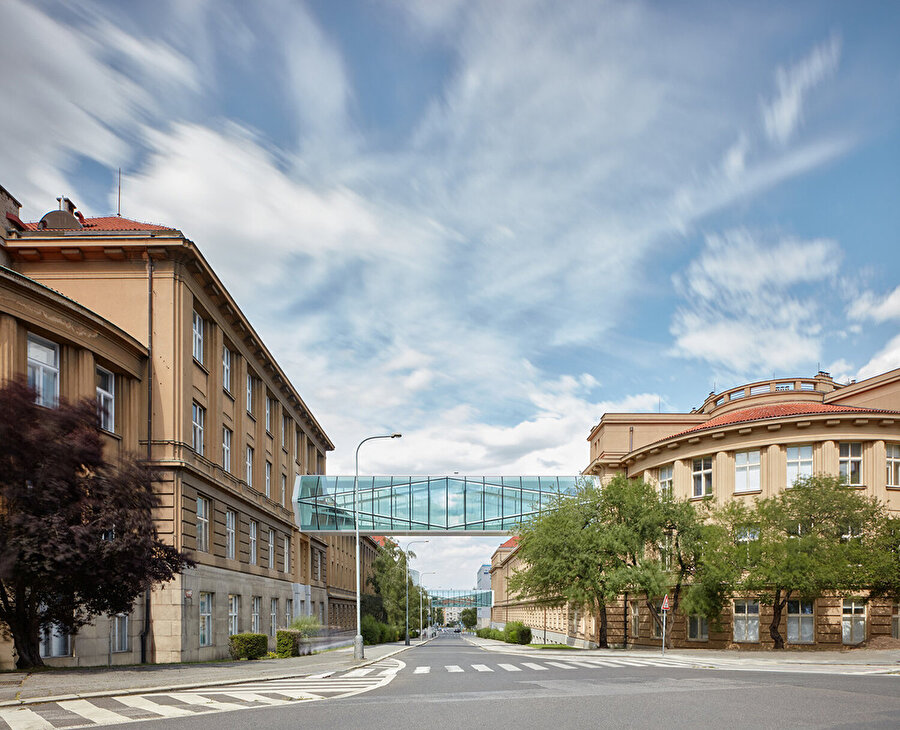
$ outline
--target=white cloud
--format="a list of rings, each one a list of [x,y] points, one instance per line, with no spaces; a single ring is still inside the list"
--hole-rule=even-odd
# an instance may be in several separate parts
[[[900,367],[900,334],[890,340],[875,356],[858,371],[857,378],[861,380]]]
[[[835,242],[823,239],[805,241],[784,236],[773,243],[759,240],[747,230],[737,229],[722,234],[707,236],[703,252],[673,282],[685,301],[673,318],[671,330],[676,339],[674,353],[682,357],[704,360],[737,375],[768,373],[774,370],[790,370],[817,360],[821,353],[823,334],[820,322],[820,309],[816,295],[804,291],[806,287],[828,281],[838,273],[842,253]]]
[[[880,297],[870,292],[864,292],[849,306],[848,316],[855,320],[871,320],[877,322],[883,322],[900,319],[900,285],[897,288],[885,295]]]
[[[808,93],[836,71],[840,57],[841,43],[839,37],[833,36],[827,41],[815,47],[808,56],[789,68],[779,67],[776,73],[777,96],[763,106],[762,114],[766,133],[769,139],[784,145],[793,135],[802,121],[805,98]]]

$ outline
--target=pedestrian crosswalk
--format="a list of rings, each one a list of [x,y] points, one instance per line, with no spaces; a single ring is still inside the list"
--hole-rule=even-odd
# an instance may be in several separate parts
[[[386,659],[374,664],[347,672],[203,687],[173,691],[127,694],[108,697],[63,700],[17,707],[0,707],[0,730],[54,730],[58,728],[71,729],[96,725],[118,724],[140,720],[187,717],[207,713],[283,705],[303,700],[309,701],[353,696],[388,684],[406,664],[396,659]]]
[[[643,657],[624,659],[607,659],[603,658],[550,660],[532,661],[485,663],[476,663],[468,665],[453,664],[449,665],[433,666],[424,664],[411,667],[413,674],[429,674],[436,670],[451,673],[463,673],[467,672],[484,673],[516,673],[526,671],[546,671],[554,669],[563,670],[635,667],[698,667],[698,663],[694,660]]]

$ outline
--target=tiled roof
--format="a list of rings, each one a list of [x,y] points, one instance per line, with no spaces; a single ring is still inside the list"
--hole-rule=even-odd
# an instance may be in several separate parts
[[[500,545],[498,549],[510,548],[517,547],[519,540],[519,536],[513,536],[508,540],[501,545]]]
[[[703,423],[691,427],[674,435],[679,436],[689,433],[732,424],[776,418],[827,413],[852,413],[857,412],[900,413],[895,411],[811,402],[789,402],[784,403],[764,405],[733,411],[715,417]]]
[[[88,230],[107,231],[152,231],[175,230],[172,227],[136,221],[118,216],[104,216],[106,217],[84,218],[83,223],[84,229]],[[40,230],[38,222],[24,224],[27,230],[36,231]]]

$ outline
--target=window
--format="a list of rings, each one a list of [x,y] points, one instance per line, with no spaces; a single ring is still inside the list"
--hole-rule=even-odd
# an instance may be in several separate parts
[[[50,408],[56,407],[59,394],[59,346],[32,334],[28,334],[27,345],[27,377],[28,385],[36,391],[36,404]]]
[[[265,495],[267,498],[271,498],[271,478],[272,466],[271,462],[267,461],[265,463]]]
[[[775,387],[775,391],[788,391],[793,390],[793,383],[778,383]]]
[[[886,461],[887,475],[886,482],[887,486],[900,487],[900,444],[886,444]]]
[[[287,435],[289,428],[289,420],[287,416],[282,416],[282,427],[280,436],[281,440],[281,447],[286,450],[287,448]]]
[[[197,454],[201,456],[204,452],[204,441],[203,437],[205,417],[205,409],[197,403],[193,401],[192,406],[192,447]]]
[[[289,536],[285,536],[283,544],[284,552],[283,560],[284,566],[284,572],[288,573],[290,572],[291,556],[291,541]]]
[[[204,360],[203,356],[204,342],[204,319],[195,311],[193,311],[193,357],[198,363],[203,364]]]
[[[842,639],[844,644],[857,644],[862,642],[865,638],[866,624],[865,605],[860,599],[844,599],[843,604],[842,627]]]
[[[673,492],[674,480],[673,476],[674,470],[673,465],[667,465],[669,466],[660,467],[658,477],[658,490],[661,495],[666,495],[671,496]]]
[[[275,568],[275,532],[273,529],[269,529],[268,534],[268,566],[271,570]]]
[[[760,490],[760,451],[755,451],[739,452],[735,453],[735,492],[751,492]]]
[[[640,614],[639,610],[640,606],[638,601],[632,601],[630,605],[630,620],[631,626],[630,626],[632,638],[635,639],[639,638],[640,621],[639,620]]]
[[[112,617],[112,652],[125,652],[129,651],[129,618],[127,614],[123,613],[119,613]]]
[[[801,384],[801,388],[799,389],[806,391],[814,391],[815,389],[815,383],[809,382],[802,382]]]
[[[41,631],[40,636],[40,653],[41,658],[71,656],[71,637],[66,631],[55,625],[44,626]]]
[[[197,496],[197,525],[196,548],[199,552],[209,552],[209,501],[206,497]]]
[[[110,372],[100,367],[96,367],[96,391],[100,424],[101,428],[109,432],[115,432],[115,376]]]
[[[199,595],[199,612],[200,616],[199,637],[200,646],[211,646],[213,642],[212,627],[212,616],[213,594],[201,592]]]
[[[252,375],[248,373],[246,380],[246,411],[252,415],[253,411],[253,391],[254,379]]]
[[[231,450],[233,433],[232,430],[227,427],[223,427],[223,439],[222,443],[223,463],[223,468],[225,472],[230,473],[232,469],[231,464]]]
[[[287,491],[286,479],[286,475],[282,474],[281,477],[281,490],[282,500],[285,506],[288,507],[289,497]]]
[[[703,458],[694,459],[692,463],[693,497],[699,497],[707,496],[712,494],[712,457],[701,457]]]
[[[759,604],[758,600],[735,600],[734,603],[733,637],[735,642],[758,642],[759,638]]]
[[[289,626],[293,621],[293,599],[285,599],[285,626]]]
[[[253,471],[254,451],[253,447],[248,446],[246,450],[245,479],[248,486],[252,487],[253,483]]]
[[[228,631],[229,635],[233,635],[239,633],[239,612],[240,596],[233,594],[229,594],[228,599],[229,603],[228,622]]]
[[[249,564],[253,565],[257,564],[258,542],[257,538],[258,528],[258,523],[255,521],[250,521],[249,526]]]
[[[270,605],[270,636],[275,636],[277,629],[278,600],[277,598],[276,598],[271,598]]]
[[[265,402],[265,427],[267,432],[271,434],[271,420],[273,405],[273,400],[266,395]]]
[[[227,346],[223,346],[222,371],[223,389],[229,393],[232,393],[232,371],[233,353]]]
[[[814,643],[814,610],[812,601],[787,601],[787,639],[789,643]]]
[[[251,632],[259,634],[260,629],[260,619],[261,597],[257,596],[252,597],[251,614]]]
[[[798,479],[812,476],[813,472],[813,447],[810,445],[788,447],[786,450],[787,461],[786,484],[788,488],[792,487]]]
[[[752,386],[750,389],[750,395],[756,395],[768,393],[772,390],[769,384],[765,385]]]
[[[841,477],[845,479],[846,484],[856,486],[862,486],[861,472],[862,458],[861,452],[862,450],[862,444],[857,442],[855,443],[839,443],[839,473]]]
[[[225,515],[226,549],[226,558],[233,559],[235,558],[235,543],[236,513],[231,510],[226,510]]]
[[[708,621],[707,617],[699,615],[693,615],[688,617],[688,639],[698,641],[708,641]]]

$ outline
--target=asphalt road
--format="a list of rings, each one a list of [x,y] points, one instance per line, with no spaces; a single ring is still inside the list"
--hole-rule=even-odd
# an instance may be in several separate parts
[[[900,676],[857,676],[815,673],[731,671],[684,668],[675,664],[645,663],[639,666],[611,666],[595,662],[581,662],[576,651],[565,657],[534,658],[488,651],[470,645],[457,634],[447,634],[397,656],[405,665],[388,684],[356,696],[317,701],[141,722],[141,730],[195,730],[225,730],[250,727],[364,728],[368,730],[407,728],[425,729],[570,728],[744,728],[900,728]]]

